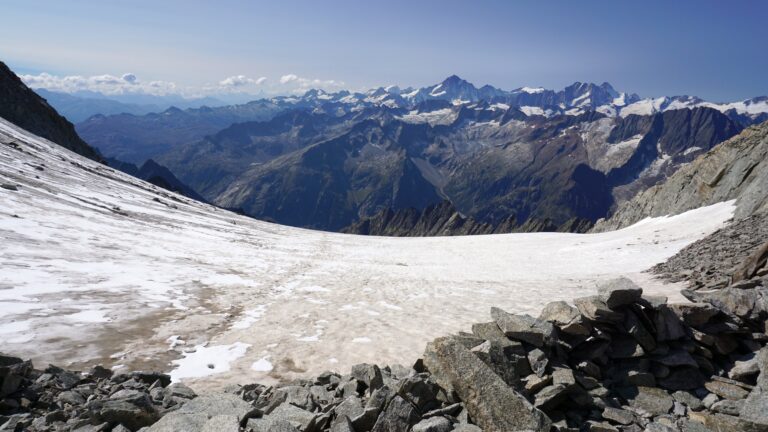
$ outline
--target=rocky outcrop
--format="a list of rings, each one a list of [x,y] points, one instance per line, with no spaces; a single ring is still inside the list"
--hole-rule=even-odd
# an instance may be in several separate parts
[[[513,232],[517,226],[514,216],[497,225],[493,225],[489,223],[480,223],[472,218],[461,215],[448,200],[429,206],[421,211],[414,208],[401,209],[396,211],[389,208],[370,218],[366,218],[343,229],[342,232],[353,234],[383,236],[417,237],[422,236],[447,236],[502,233]]]
[[[344,375],[328,371],[314,378],[269,387],[257,384],[231,386],[223,392],[198,396],[183,384],[171,384],[168,375],[144,372],[116,374],[98,367],[84,374],[53,367],[40,371],[18,358],[0,355],[0,431],[141,431],[160,432],[191,431],[379,432],[390,431],[615,431],[768,431],[768,281],[754,276],[725,289],[709,292],[683,292],[695,303],[667,304],[665,298],[644,296],[641,288],[624,278],[599,285],[597,295],[574,300],[577,308],[560,301],[547,305],[539,317],[511,314],[495,308],[491,312],[492,321],[473,325],[471,331],[433,340],[412,367],[360,364]]]
[[[743,219],[751,215],[768,210],[768,122],[747,129],[737,136],[720,144],[688,165],[682,167],[662,184],[652,187],[620,207],[608,221],[601,221],[595,226],[594,231],[605,231],[628,226],[646,217],[653,217],[681,213],[685,211],[723,201],[736,200],[738,207],[735,214],[737,220]]]
[[[450,201],[446,200],[440,203],[429,206],[422,211],[412,208],[397,210],[387,209],[369,218],[365,218],[341,230],[345,233],[363,235],[408,237],[496,234],[520,232],[587,232],[592,226],[592,221],[575,217],[558,226],[547,219],[543,220],[531,218],[519,226],[514,215],[508,217],[497,224],[479,222],[473,218],[464,216],[457,211]]]
[[[100,161],[101,157],[99,153],[91,147],[78,136],[73,125],[63,117],[43,99],[25,85],[4,63],[0,62],[0,117],[22,128],[90,159]]]
[[[107,161],[108,165],[116,169],[165,189],[169,191],[178,193],[185,196],[202,202],[206,202],[203,197],[191,188],[182,182],[167,168],[157,163],[151,159],[147,160],[140,168],[131,163],[120,161],[116,159],[108,158]]]
[[[757,276],[768,276],[765,261],[765,251],[768,244],[768,212],[762,212],[736,221],[708,236],[689,245],[665,262],[652,267],[653,272],[673,282],[687,282],[692,290],[724,288],[732,283]]]

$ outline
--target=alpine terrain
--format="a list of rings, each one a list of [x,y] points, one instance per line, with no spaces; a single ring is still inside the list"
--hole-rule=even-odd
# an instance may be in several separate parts
[[[0,79],[0,432],[768,432],[768,98],[765,83],[768,4],[757,2],[485,2],[469,5],[434,0],[377,2],[198,2],[6,0],[2,7]]]

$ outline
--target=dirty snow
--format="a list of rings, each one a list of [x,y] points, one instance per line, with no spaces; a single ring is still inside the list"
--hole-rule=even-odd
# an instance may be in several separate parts
[[[514,234],[445,238],[392,238],[356,236],[303,230],[257,221],[177,196],[79,156],[0,121],[0,182],[19,185],[18,191],[0,190],[0,331],[4,351],[32,359],[38,364],[83,367],[97,363],[114,368],[160,368],[197,388],[220,388],[232,382],[271,382],[317,374],[330,367],[342,371],[359,362],[411,364],[431,338],[469,328],[470,323],[487,320],[490,306],[536,315],[546,302],[593,294],[596,281],[626,275],[642,284],[647,292],[680,299],[678,285],[667,285],[642,272],[723,225],[733,215],[734,203],[722,203],[676,216],[649,219],[619,231],[589,235],[554,233]],[[19,144],[19,150],[6,144],[11,140]]]

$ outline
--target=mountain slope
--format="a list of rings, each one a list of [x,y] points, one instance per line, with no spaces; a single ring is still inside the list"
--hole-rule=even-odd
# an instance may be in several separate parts
[[[90,159],[95,160],[101,160],[101,155],[78,136],[73,125],[59,114],[42,98],[24,84],[4,63],[0,61],[0,113],[1,117],[21,127]]]
[[[412,207],[418,212],[447,198],[459,212],[480,223],[496,227],[514,216],[516,226],[571,230],[564,226],[573,220],[593,222],[609,214],[613,206],[656,183],[715,144],[737,133],[739,129],[726,115],[709,108],[665,112],[647,116],[609,117],[593,111],[577,116],[528,116],[514,108],[500,108],[482,102],[470,105],[453,105],[446,101],[428,101],[411,111],[373,106],[360,111],[290,110],[266,122],[250,122],[234,125],[199,142],[182,146],[159,157],[159,162],[169,167],[179,178],[216,205],[243,210],[248,215],[287,224],[334,231],[388,209],[395,211]]]
[[[688,165],[682,167],[666,181],[641,193],[632,200],[622,205],[611,218],[598,224],[595,231],[604,231],[627,226],[646,217],[653,217],[680,213],[687,210],[723,201],[736,199],[738,207],[735,215],[738,220],[756,213],[768,210],[768,122],[746,129],[738,135],[720,144]]]

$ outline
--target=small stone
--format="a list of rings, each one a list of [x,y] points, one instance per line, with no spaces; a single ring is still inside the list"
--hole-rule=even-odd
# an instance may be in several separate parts
[[[724,399],[737,400],[746,398],[749,392],[743,388],[735,385],[718,381],[709,381],[704,384],[706,389]]]
[[[560,384],[564,385],[568,387],[576,385],[576,380],[574,374],[572,370],[567,368],[556,368],[552,374],[553,384]]]
[[[717,402],[712,405],[710,409],[715,412],[731,415],[738,416],[741,410],[744,405],[744,400],[730,400],[726,399]]]
[[[599,422],[591,420],[587,422],[589,428],[589,432],[619,432],[619,429],[605,422]]]
[[[620,424],[624,425],[628,425],[634,422],[635,418],[634,414],[627,410],[610,407],[606,407],[603,411],[602,416],[603,418],[614,422]]]
[[[690,393],[685,391],[675,391],[672,395],[675,400],[683,404],[688,407],[689,410],[698,411],[704,408],[702,401],[698,398]]]
[[[653,387],[637,387],[636,392],[632,392],[625,396],[631,407],[638,408],[655,415],[668,414],[673,407],[674,400],[668,393],[661,389]]]
[[[552,376],[548,375],[541,377],[535,374],[532,374],[525,378],[525,382],[524,389],[529,393],[536,393],[545,387],[552,384]]]
[[[540,377],[544,375],[549,361],[545,353],[541,350],[537,348],[533,350],[528,353],[528,360],[531,368],[534,373]]]
[[[718,396],[714,393],[710,393],[702,399],[702,403],[705,408],[710,409],[714,404],[720,400]]]

